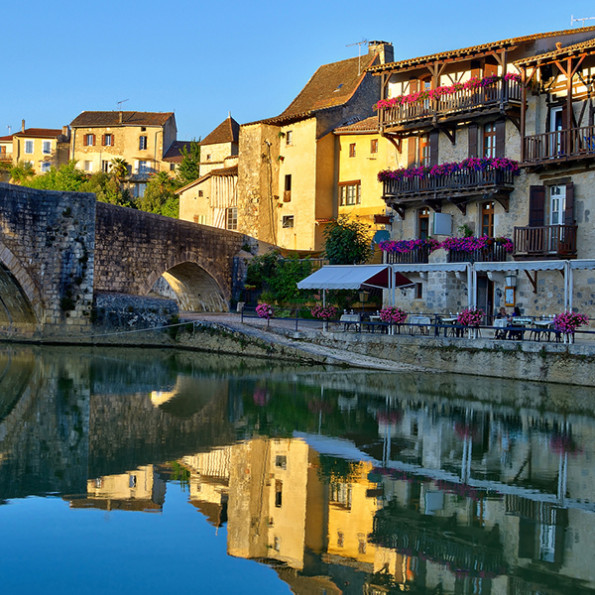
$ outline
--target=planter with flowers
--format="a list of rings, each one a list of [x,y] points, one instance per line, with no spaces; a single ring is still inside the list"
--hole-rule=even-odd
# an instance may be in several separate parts
[[[392,306],[381,309],[379,313],[380,318],[382,322],[388,323],[392,333],[392,329],[396,328],[398,333],[400,333],[400,325],[404,323],[407,318],[408,314],[403,310],[395,306]]]
[[[558,314],[554,318],[553,325],[554,329],[562,334],[564,338],[564,343],[574,343],[574,333],[578,327],[589,324],[589,320],[586,315],[578,312],[565,311],[565,312]]]
[[[466,328],[467,330],[468,338],[476,338],[478,333],[478,329],[484,318],[485,314],[482,309],[478,309],[466,308],[460,312],[457,318],[457,324]]]
[[[267,329],[270,324],[270,320],[274,315],[274,310],[272,306],[266,303],[261,303],[256,308],[256,312],[259,318],[266,319],[267,321]]]
[[[323,329],[326,330],[328,329],[328,321],[331,320],[336,319],[338,314],[338,309],[334,306],[328,306],[324,307],[319,305],[315,305],[310,311],[313,318],[318,319],[323,321]]]

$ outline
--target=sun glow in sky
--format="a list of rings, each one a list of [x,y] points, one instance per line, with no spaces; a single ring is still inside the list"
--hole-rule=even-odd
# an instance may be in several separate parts
[[[0,107],[0,137],[19,130],[23,118],[27,127],[58,128],[69,123],[83,110],[114,110],[122,102],[122,109],[144,111],[175,111],[179,140],[204,137],[231,113],[240,124],[277,115],[284,110],[320,65],[357,56],[359,46],[351,44],[364,40],[382,40],[394,43],[396,60],[523,35],[571,28],[571,17],[595,17],[595,6],[591,0],[578,0],[567,3],[501,0],[497,3],[459,0],[418,2],[386,0],[369,4],[350,0],[300,0],[296,2],[242,1],[213,2],[178,0],[174,2],[110,0],[83,2],[68,0],[52,3],[35,1],[2,3],[1,37],[3,62]]]

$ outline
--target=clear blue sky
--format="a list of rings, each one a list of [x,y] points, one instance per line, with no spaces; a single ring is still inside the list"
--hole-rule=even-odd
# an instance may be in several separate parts
[[[299,92],[319,65],[359,55],[357,46],[346,46],[364,39],[392,41],[397,60],[516,36],[570,28],[570,17],[595,17],[595,3],[591,0],[574,0],[570,2],[507,0],[497,2],[448,0],[404,1],[300,0],[293,2],[219,0],[127,1],[75,2],[71,0],[14,2],[2,2],[1,41],[3,66],[0,99],[0,136],[19,130],[23,117],[28,127],[57,128],[72,121],[83,110],[117,110],[117,101],[127,99],[122,109],[144,111],[175,111],[179,139],[203,138],[229,114],[241,123],[278,115]]]

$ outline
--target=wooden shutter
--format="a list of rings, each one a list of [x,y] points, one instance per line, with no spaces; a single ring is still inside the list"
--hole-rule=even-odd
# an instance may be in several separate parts
[[[412,166],[416,164],[417,160],[417,138],[412,136],[408,138],[408,166]]]
[[[495,123],[495,132],[496,138],[495,151],[495,155],[497,158],[501,158],[505,157],[505,144],[506,122],[505,120],[497,120]]]
[[[409,82],[409,94],[414,93],[418,90],[418,80],[416,79],[411,79]]]
[[[430,166],[438,165],[439,134],[439,131],[435,130],[430,133],[429,137],[430,151]]]
[[[478,157],[478,127],[475,123],[468,126],[468,157],[473,158]]]
[[[574,191],[573,182],[568,182],[566,185],[565,211],[564,221],[565,225],[575,225],[574,204]]]
[[[85,133],[85,135],[83,135],[83,146],[88,146],[88,137]]]
[[[471,78],[481,78],[481,70],[479,61],[475,60],[472,60],[470,64],[470,74]]]
[[[92,145],[95,146],[96,144],[96,136],[94,133],[92,136]]]
[[[484,70],[483,71],[484,77],[486,77],[499,74],[498,73],[498,65],[485,62],[484,66]]]
[[[530,186],[529,207],[529,227],[539,227],[545,224],[545,186]]]
[[[104,133],[102,136],[102,146],[105,146],[106,144],[106,136]]]

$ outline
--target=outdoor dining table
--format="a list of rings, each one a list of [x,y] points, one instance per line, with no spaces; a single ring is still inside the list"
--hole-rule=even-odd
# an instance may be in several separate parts
[[[518,317],[514,317],[509,320],[505,318],[496,319],[493,324],[493,327],[497,329],[495,338],[500,339],[518,339],[522,340],[524,336],[524,328],[531,325],[533,321],[529,318]]]
[[[342,314],[340,318],[339,322],[343,324],[343,328],[345,331],[349,330],[352,325],[356,331],[360,330],[361,320],[360,314]]]
[[[410,316],[408,320],[409,324],[418,326],[420,334],[428,334],[430,325],[432,324],[429,316],[415,315],[417,316]],[[410,326],[410,334],[414,334],[415,330],[415,326]]]

